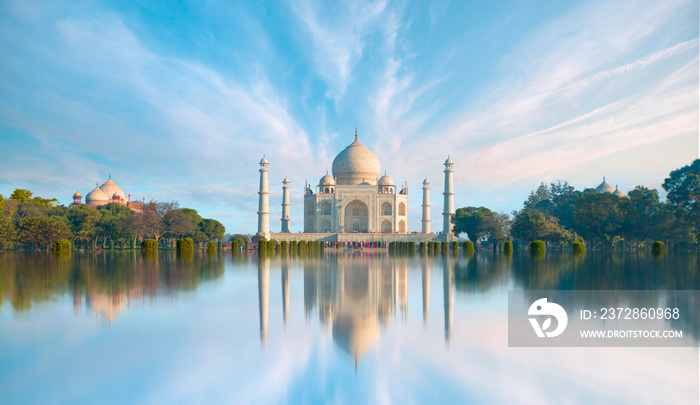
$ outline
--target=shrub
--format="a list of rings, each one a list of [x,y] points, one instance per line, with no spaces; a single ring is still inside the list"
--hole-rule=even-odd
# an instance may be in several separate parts
[[[447,256],[448,252],[448,244],[446,241],[442,241],[440,245],[441,245],[441,255],[446,256]]]
[[[540,240],[537,240],[530,243],[530,248],[529,248],[531,256],[537,257],[541,257],[545,255],[546,251],[546,247],[545,242],[544,242]]]
[[[299,241],[297,245],[298,254],[301,255],[305,255],[307,252],[307,245],[306,241],[302,241]]]
[[[454,255],[458,254],[459,249],[459,245],[457,241],[453,241],[451,244],[452,251]]]
[[[419,249],[420,255],[426,255],[427,253],[427,246],[426,242],[422,241],[419,244]]]
[[[267,248],[268,254],[273,255],[274,255],[276,246],[276,242],[272,240],[268,240],[270,241],[267,241]]]
[[[576,241],[572,243],[572,253],[576,256],[585,254],[586,251],[585,242]]]
[[[258,242],[258,250],[259,256],[266,256],[267,254],[267,241],[263,239],[260,239]]]
[[[146,239],[142,241],[141,250],[142,254],[147,254],[156,253],[158,250],[158,242],[154,239]]]
[[[177,240],[176,245],[177,254],[182,255],[192,255],[195,249],[194,242],[191,238],[185,238]]]
[[[207,252],[208,254],[212,254],[216,253],[216,245],[215,243],[210,241],[210,242],[207,243]]]
[[[236,255],[239,253],[239,247],[237,239],[232,241],[231,249],[233,254]]]
[[[504,241],[503,249],[504,255],[509,256],[511,256],[513,252],[513,245],[511,241],[506,241],[505,243]]]
[[[469,257],[473,256],[474,254],[474,245],[472,241],[467,241],[463,242],[463,254]]]
[[[59,239],[54,242],[53,246],[53,250],[55,254],[69,254],[71,251],[72,245],[70,241],[66,239]]]
[[[651,253],[656,256],[660,256],[666,253],[666,247],[663,241],[654,241],[651,247]]]

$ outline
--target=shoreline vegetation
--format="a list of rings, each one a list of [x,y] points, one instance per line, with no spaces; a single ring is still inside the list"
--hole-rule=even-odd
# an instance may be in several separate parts
[[[523,208],[510,214],[495,212],[485,207],[466,207],[457,209],[453,217],[455,235],[466,234],[470,240],[462,243],[462,251],[466,256],[487,249],[509,255],[518,250],[528,250],[536,240],[536,257],[549,250],[560,251],[570,250],[577,255],[600,250],[604,252],[646,250],[658,255],[681,250],[698,251],[700,232],[700,158],[690,164],[672,171],[662,185],[666,193],[666,201],[662,201],[657,190],[638,185],[626,195],[599,192],[594,189],[577,190],[565,181],[549,184],[541,183],[523,203]],[[264,244],[243,234],[225,235],[225,228],[218,220],[201,217],[195,209],[181,208],[177,202],[159,202],[145,206],[140,212],[112,203],[95,208],[82,205],[76,207],[56,206],[57,200],[34,197],[31,191],[17,188],[7,200],[0,194],[0,250],[29,249],[49,252],[60,239],[61,250],[131,250],[156,251],[160,249],[182,251],[207,250],[210,254],[223,251],[225,239],[235,255],[241,251],[258,250],[262,256],[279,254],[321,255],[326,247],[340,248],[346,245],[311,242],[284,242],[268,241]],[[457,254],[460,248],[457,242],[440,244],[430,242],[426,245],[396,242],[380,246],[353,244],[352,248],[385,248],[392,254],[408,252],[435,255]],[[185,244],[175,245],[179,239]]]

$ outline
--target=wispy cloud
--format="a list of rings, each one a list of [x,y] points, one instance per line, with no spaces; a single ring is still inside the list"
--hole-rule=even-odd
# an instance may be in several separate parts
[[[324,2],[312,0],[300,0],[292,3],[291,8],[308,33],[312,46],[311,53],[319,74],[323,77],[328,85],[327,96],[336,101],[343,96],[352,77],[353,70],[362,56],[367,36],[377,28],[379,23],[383,22],[384,14],[388,1],[345,1],[335,7],[331,8]]]

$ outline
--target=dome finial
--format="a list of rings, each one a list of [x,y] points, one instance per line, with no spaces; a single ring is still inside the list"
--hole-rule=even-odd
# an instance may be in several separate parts
[[[109,175],[109,179],[111,180],[111,172]]]
[[[357,128],[356,126],[355,133],[355,140],[357,140],[358,139]]]

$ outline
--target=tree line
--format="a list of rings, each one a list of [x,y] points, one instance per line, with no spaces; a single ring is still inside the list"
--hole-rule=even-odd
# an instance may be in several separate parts
[[[537,189],[532,191],[523,204],[523,208],[510,214],[494,212],[485,207],[467,207],[458,209],[453,217],[455,234],[466,233],[470,240],[495,244],[510,240],[525,242],[540,240],[551,243],[569,243],[575,241],[583,241],[592,246],[600,244],[606,252],[620,244],[629,248],[649,247],[651,241],[660,240],[676,246],[697,247],[700,234],[700,158],[691,164],[672,171],[662,185],[667,194],[666,201],[660,200],[659,191],[638,185],[623,198],[611,193],[600,193],[594,189],[577,190],[565,181],[548,184],[542,183]]]
[[[157,202],[143,205],[141,211],[134,211],[128,207],[112,203],[93,208],[83,204],[73,207],[60,206],[56,205],[57,200],[34,197],[31,191],[17,188],[7,200],[0,194],[0,249],[10,249],[18,247],[29,247],[48,251],[49,247],[58,239],[67,239],[84,248],[116,246],[135,248],[139,241],[148,238],[161,241],[187,237],[199,243],[223,239],[225,227],[217,220],[201,217],[195,209],[181,208],[177,202]]]

